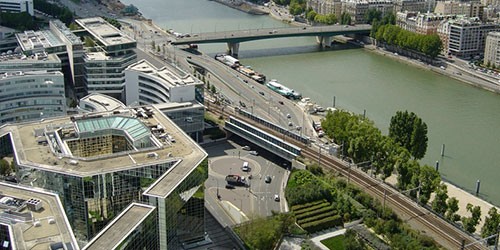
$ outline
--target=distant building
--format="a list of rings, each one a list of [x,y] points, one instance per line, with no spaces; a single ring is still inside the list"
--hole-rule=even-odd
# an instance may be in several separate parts
[[[196,97],[196,87],[204,84],[185,72],[175,71],[166,67],[166,66],[159,69],[146,60],[142,60],[131,65],[124,71],[125,75],[126,91],[126,105],[143,105],[176,102],[182,102],[195,101]]]
[[[49,117],[66,115],[66,104],[64,82],[63,74],[61,72],[33,71],[19,71],[17,72],[7,72],[0,76],[0,124],[14,122],[27,121],[37,119],[44,119]]]
[[[58,194],[36,188],[20,185],[16,185],[0,182],[0,249],[7,249],[25,250],[34,249],[80,249],[72,231],[60,199]]]
[[[149,244],[155,246],[155,241],[147,242],[132,242],[136,239],[157,239],[160,249],[180,249],[183,243],[204,240],[205,235],[204,218],[204,198],[194,193],[200,192],[208,174],[205,151],[191,139],[176,125],[154,106],[120,109],[112,111],[44,119],[43,121],[10,124],[0,127],[0,156],[13,155],[17,177],[23,183],[57,192],[61,200],[76,238],[84,241],[92,239],[89,249],[113,249],[112,245],[118,242],[130,243],[131,249],[156,249],[142,246]],[[143,233],[157,233],[155,237]],[[140,203],[145,205],[129,205],[132,203]],[[104,228],[103,234],[97,234]],[[150,227],[156,229],[148,232]]]
[[[394,6],[394,13],[407,11],[410,12],[425,12],[430,9],[430,10],[434,9],[434,6],[430,7],[431,1],[421,0],[396,0],[393,2]]]
[[[484,54],[484,63],[486,64],[490,64],[491,66],[498,67],[500,66],[500,32],[491,32],[487,35]]]
[[[394,8],[393,2],[388,0],[373,1],[359,0],[348,0],[345,2],[343,2],[343,6],[344,12],[350,15],[354,24],[364,24],[368,22],[365,20],[365,16],[369,9],[375,9],[381,12],[383,16],[388,13],[392,13]]]
[[[436,34],[439,24],[444,20],[457,18],[453,15],[445,16],[441,15],[432,13],[427,13],[405,12],[398,12],[396,15],[396,24],[400,27],[406,30],[419,34],[427,35],[432,34]]]
[[[339,0],[309,0],[306,2],[307,8],[311,8],[317,13],[323,15],[334,14],[339,19],[342,13],[342,2]]]
[[[0,10],[3,12],[13,12],[15,13],[26,12],[32,16],[34,16],[34,9],[33,0],[3,0],[1,1],[0,2]]]
[[[471,58],[475,56],[483,55],[486,41],[486,37],[489,32],[500,31],[500,26],[497,24],[482,23],[478,18],[461,18],[463,19],[450,20],[446,22],[442,22],[438,31],[440,33],[440,37],[445,37],[447,40],[447,51],[444,52],[463,58]]]
[[[444,15],[442,16],[453,15],[463,15],[466,17],[477,17],[481,19],[483,18],[483,7],[482,3],[470,1],[472,2],[447,1],[438,1],[434,10],[434,13]]]
[[[125,75],[124,70],[136,61],[137,56],[134,50],[136,47],[136,41],[126,35],[118,29],[100,17],[93,17],[95,18],[77,19],[76,23],[82,27],[95,44],[95,49],[98,52],[87,53],[84,57],[85,79],[85,83],[88,93],[99,93],[108,95],[121,101],[126,103],[125,88]]]

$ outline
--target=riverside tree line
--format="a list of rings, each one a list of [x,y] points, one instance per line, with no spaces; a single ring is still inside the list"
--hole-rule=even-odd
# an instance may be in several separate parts
[[[383,135],[373,122],[365,117],[342,110],[337,110],[333,112],[329,111],[322,123],[322,127],[326,135],[333,140],[336,144],[341,145],[341,150],[343,157],[351,158],[353,162],[366,162],[370,164],[361,164],[360,168],[365,171],[372,170],[374,174],[384,180],[393,174],[397,175],[397,187],[401,190],[412,190],[407,194],[421,204],[428,205],[437,213],[441,215],[446,219],[453,222],[460,222],[464,229],[473,234],[481,219],[481,211],[479,206],[467,205],[467,211],[471,214],[470,217],[462,217],[455,213],[459,210],[458,201],[455,197],[448,197],[446,184],[441,183],[441,176],[435,168],[428,165],[421,165],[418,160],[424,158],[427,148],[428,140],[426,123],[413,112],[399,111],[391,118],[388,135]],[[489,211],[480,235],[486,237],[495,234],[500,222],[500,214],[494,207]],[[435,193],[435,198],[430,203],[431,193]],[[493,245],[494,238],[488,242]]]

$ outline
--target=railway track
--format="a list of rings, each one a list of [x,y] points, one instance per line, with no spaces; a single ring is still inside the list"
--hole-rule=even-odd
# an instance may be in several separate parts
[[[344,162],[337,158],[322,154],[321,159],[321,166],[338,172],[346,177],[364,191],[375,196],[380,200],[385,198],[385,202],[392,208],[400,211],[408,216],[407,221],[412,220],[418,221],[422,226],[426,228],[426,232],[431,232],[450,244],[438,243],[444,246],[448,245],[452,247],[451,249],[462,249],[462,244],[467,245],[477,240],[426,209],[418,205],[413,201],[399,193],[394,189],[360,171],[351,169]],[[209,111],[219,116],[221,115],[226,117],[231,115],[247,122],[258,128],[281,138],[281,134],[267,127],[254,123],[249,119],[234,112],[228,112],[229,110],[222,112],[220,108],[213,108]],[[296,145],[302,149],[301,153],[305,158],[318,159],[318,152],[312,148],[300,142],[295,141],[291,138],[287,138],[287,142]],[[463,248],[468,250],[483,249],[489,249],[481,245],[476,244]]]

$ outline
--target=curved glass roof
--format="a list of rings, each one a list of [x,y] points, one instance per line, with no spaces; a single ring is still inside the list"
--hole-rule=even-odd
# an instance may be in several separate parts
[[[129,117],[115,116],[108,117],[92,118],[83,120],[79,120],[75,121],[77,127],[80,133],[89,133],[101,130],[112,129],[117,129],[121,130],[126,131],[133,141],[137,141],[142,139],[146,137],[150,137],[151,133],[148,127],[139,120],[135,118]]]

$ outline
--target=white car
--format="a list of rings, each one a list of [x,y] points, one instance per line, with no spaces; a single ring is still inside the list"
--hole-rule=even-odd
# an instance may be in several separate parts
[[[280,198],[278,194],[275,194],[274,196],[274,200],[278,202],[280,201]]]
[[[250,151],[249,154],[256,156],[258,155],[258,152],[256,151]]]

